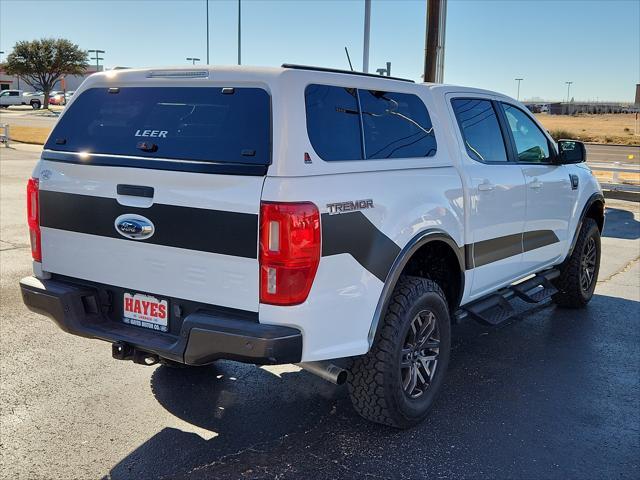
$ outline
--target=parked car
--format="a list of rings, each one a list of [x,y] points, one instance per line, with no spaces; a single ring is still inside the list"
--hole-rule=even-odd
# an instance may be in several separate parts
[[[126,70],[91,75],[80,87],[73,102],[57,122],[28,183],[28,215],[34,274],[20,281],[24,302],[31,310],[49,316],[67,333],[110,342],[113,358],[146,364],[202,366],[223,359],[260,364],[294,363],[334,383],[346,382],[356,411],[369,420],[401,428],[413,426],[427,416],[442,385],[451,354],[451,323],[470,318],[494,326],[513,316],[512,297],[536,304],[550,298],[563,307],[584,308],[593,296],[600,263],[600,237],[604,223],[604,197],[585,162],[585,145],[572,139],[555,142],[522,103],[498,93],[473,88],[425,84],[389,77],[285,64],[282,68],[217,68]]]
[[[52,91],[51,93],[50,91],[49,104],[52,105],[63,105],[65,102],[65,97],[64,92],[58,91]]]
[[[25,92],[22,90],[5,90],[0,93],[0,108],[7,108],[11,106],[29,105],[34,109],[39,109],[43,103],[44,98],[34,93]]]

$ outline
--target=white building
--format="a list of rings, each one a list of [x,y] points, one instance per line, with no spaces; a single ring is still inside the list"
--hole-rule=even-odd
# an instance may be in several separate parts
[[[28,91],[36,90],[19,77],[6,74],[3,66],[0,66],[0,90],[13,89],[20,89]],[[77,89],[86,78],[97,71],[95,67],[88,67],[83,75],[69,75],[65,77],[64,82],[64,89],[60,81],[56,82],[52,90],[64,90],[68,91]]]

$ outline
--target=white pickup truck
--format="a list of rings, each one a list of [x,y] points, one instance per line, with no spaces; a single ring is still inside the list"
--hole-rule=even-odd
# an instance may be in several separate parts
[[[40,109],[44,101],[44,96],[22,91],[24,90],[5,90],[0,93],[0,108],[7,108],[11,106],[29,105],[34,109]]]
[[[573,140],[555,141],[521,103],[498,93],[466,87],[415,83],[406,80],[305,66],[285,65],[281,68],[217,67],[126,70],[94,74],[83,83],[53,129],[28,185],[28,223],[31,237],[34,275],[20,281],[24,303],[33,311],[49,316],[67,333],[111,342],[113,357],[142,364],[205,365],[223,359],[260,364],[293,363],[334,383],[346,382],[355,408],[366,419],[398,427],[412,426],[426,417],[442,384],[450,357],[451,323],[470,318],[494,326],[515,314],[509,300],[517,297],[531,303],[552,300],[561,307],[584,308],[593,296],[600,262],[600,234],[604,225],[604,197],[585,160],[585,145]]]

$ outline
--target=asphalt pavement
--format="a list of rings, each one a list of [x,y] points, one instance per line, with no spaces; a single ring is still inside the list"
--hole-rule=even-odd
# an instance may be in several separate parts
[[[450,478],[587,479],[640,478],[640,203],[608,200],[600,281],[588,309],[578,311],[519,304],[519,317],[494,329],[470,323],[454,326],[452,359],[443,391],[429,418],[416,428],[404,432],[366,422],[353,411],[345,388],[330,384],[293,366],[259,367],[226,362],[199,369],[171,369],[163,366],[145,367],[111,359],[109,344],[66,335],[45,318],[28,312],[21,302],[17,281],[30,273],[31,265],[25,221],[25,184],[38,155],[38,147],[22,147],[18,150],[0,148],[0,479],[219,479]]]
[[[596,144],[586,144],[588,163],[612,163],[619,162],[621,168],[636,168],[640,167],[640,145],[631,146]],[[640,143],[640,138],[638,142]]]

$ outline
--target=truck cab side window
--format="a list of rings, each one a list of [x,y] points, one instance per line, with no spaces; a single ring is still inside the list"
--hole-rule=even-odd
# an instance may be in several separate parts
[[[362,113],[362,119],[367,159],[410,158],[429,157],[435,155],[437,147],[430,116],[425,105],[417,95],[410,94],[365,90],[359,90]]]
[[[512,133],[516,148],[519,161],[527,163],[548,163],[551,158],[548,140],[536,124],[523,111],[511,105],[502,103],[501,105]]]
[[[466,149],[471,158],[481,162],[508,162],[504,141],[496,114],[490,100],[465,98],[465,99],[452,99],[452,106],[462,134]]]
[[[356,89],[326,85],[312,84],[306,87],[305,96],[307,127],[309,138],[314,149],[321,158],[326,161],[359,160],[363,159],[362,142],[362,137],[360,129],[360,113]]]

